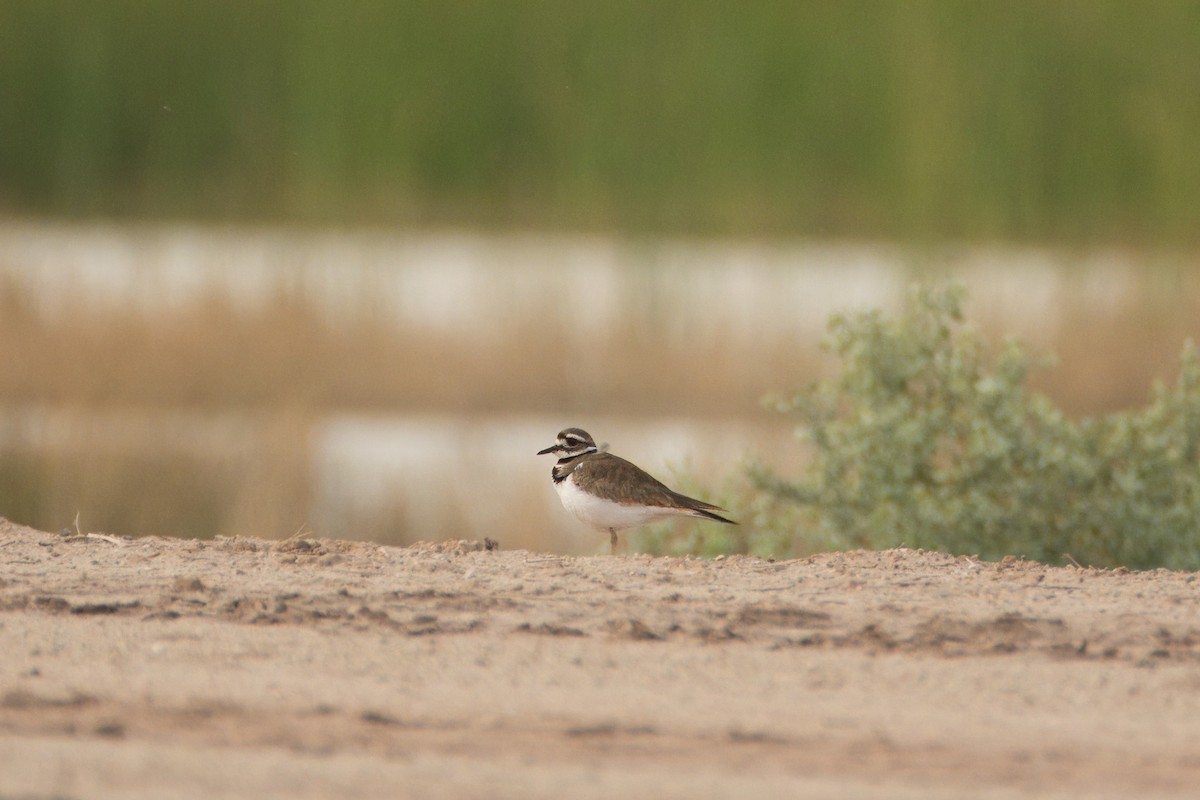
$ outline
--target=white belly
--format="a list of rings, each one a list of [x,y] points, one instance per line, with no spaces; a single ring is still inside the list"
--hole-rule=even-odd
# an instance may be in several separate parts
[[[614,529],[619,530],[639,526],[655,520],[684,513],[675,509],[629,505],[624,505],[597,497],[581,490],[575,485],[572,476],[565,480],[555,484],[563,506],[585,523],[600,530]]]

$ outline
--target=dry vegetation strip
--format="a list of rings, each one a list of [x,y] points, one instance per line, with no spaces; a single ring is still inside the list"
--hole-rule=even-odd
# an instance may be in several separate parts
[[[665,334],[649,317],[618,320],[581,350],[570,330],[552,316],[513,320],[502,327],[437,333],[401,320],[363,319],[334,323],[311,302],[282,292],[268,305],[246,310],[219,296],[160,316],[82,306],[68,317],[46,317],[17,289],[0,290],[0,405],[53,404],[90,407],[183,407],[205,409],[276,407],[323,409],[438,410],[448,412],[520,412],[587,408],[591,413],[754,414],[764,389],[781,381],[802,380],[816,366],[815,343],[761,342],[753,355],[720,348],[696,349]]]
[[[91,307],[82,299],[71,316],[46,316],[23,290],[9,286],[0,290],[0,405],[59,405],[75,407],[260,408],[431,410],[454,412],[520,412],[581,409],[591,413],[703,415],[754,415],[764,394],[805,384],[818,375],[822,365],[816,342],[758,337],[749,352],[722,343],[718,331],[702,347],[664,331],[648,310],[614,321],[583,347],[558,315],[512,320],[497,328],[440,333],[376,315],[335,323],[312,302],[280,288],[273,303],[244,309],[219,294],[169,313],[151,314]],[[1046,348],[1060,357],[1055,367],[1035,374],[1035,385],[1069,413],[1093,413],[1145,402],[1151,381],[1171,375],[1183,338],[1200,336],[1200,317],[1188,303],[1135,293],[1117,309],[1065,309],[1066,319]]]

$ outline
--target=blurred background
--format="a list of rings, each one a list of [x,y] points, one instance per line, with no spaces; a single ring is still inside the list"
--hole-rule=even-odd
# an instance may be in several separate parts
[[[763,409],[762,396],[807,384],[830,368],[818,346],[829,314],[856,307],[896,308],[913,280],[961,280],[970,290],[970,318],[998,337],[1011,334],[1057,359],[1033,384],[1076,417],[1140,405],[1155,379],[1171,380],[1183,339],[1200,334],[1200,7],[1187,1],[823,2],[475,2],[0,0],[0,516],[49,530],[71,527],[135,535],[320,535],[388,541],[489,536],[505,546],[594,553],[608,545],[560,509],[539,450],[564,426],[580,425],[656,474],[701,489],[726,481],[748,455],[790,472],[805,463],[788,422]]]

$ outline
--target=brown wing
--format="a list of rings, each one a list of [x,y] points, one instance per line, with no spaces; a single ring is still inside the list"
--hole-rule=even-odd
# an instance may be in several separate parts
[[[691,498],[674,491],[634,464],[610,453],[598,453],[583,460],[573,472],[575,482],[583,489],[601,497],[622,503],[694,510],[705,517],[733,524],[732,521],[709,512],[725,510],[720,507]]]

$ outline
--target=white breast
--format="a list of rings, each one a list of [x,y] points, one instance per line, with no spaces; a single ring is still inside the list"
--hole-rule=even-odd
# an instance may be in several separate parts
[[[681,511],[667,508],[630,505],[625,505],[597,497],[582,490],[574,483],[573,476],[569,476],[564,480],[555,484],[563,506],[585,523],[600,530],[614,529],[619,530],[638,526],[659,519],[680,514]]]

